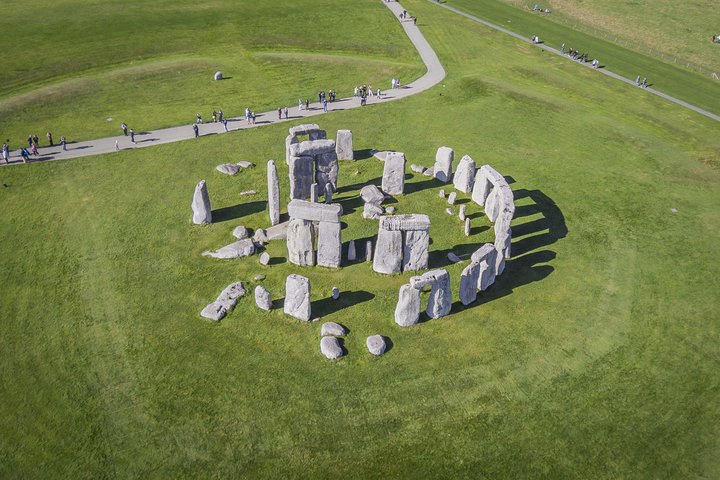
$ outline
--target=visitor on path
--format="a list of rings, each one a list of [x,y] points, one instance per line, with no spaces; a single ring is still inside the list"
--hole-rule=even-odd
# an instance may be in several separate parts
[[[328,104],[327,100],[323,100],[323,110],[324,112],[328,112]]]
[[[218,115],[218,120],[219,122],[223,122],[224,119],[223,112],[222,110],[219,110]]]
[[[133,144],[135,144],[135,133],[133,129],[130,129],[130,139]]]
[[[565,43],[562,43],[560,50],[560,53],[563,54],[565,53]]]
[[[53,146],[53,138],[51,133],[47,131],[46,136],[48,140],[49,146]]]
[[[223,119],[222,122],[224,131],[227,133],[229,131],[227,125],[227,119]]]
[[[9,142],[9,140],[7,140],[2,146],[2,156],[6,164],[9,163],[9,146],[7,142]]]
[[[119,146],[119,142],[117,139],[115,142],[115,150],[118,151],[120,150]]]
[[[125,137],[126,136],[128,135],[128,128],[127,124],[123,122],[122,124],[121,122],[121,128]]]
[[[358,87],[356,86],[354,87],[353,96],[356,97],[358,96]]]
[[[35,135],[34,133],[32,140],[33,140],[33,144],[37,147],[39,146],[39,138],[36,133]]]
[[[305,109],[308,110],[309,110],[309,99],[306,98],[305,103]]]
[[[246,123],[250,124],[250,111],[249,107],[246,107],[245,111],[245,115]]]
[[[67,144],[65,136],[61,136],[60,139],[60,143],[64,152],[65,151],[67,150],[66,144]]]
[[[255,113],[251,111],[250,114],[252,125],[255,125],[256,123],[256,117]]]
[[[27,138],[27,143],[28,147],[31,147],[33,143],[33,140],[32,135],[29,135]]]
[[[286,119],[289,119],[289,111],[288,107],[285,107],[284,110],[284,114]]]
[[[197,123],[194,123],[192,126],[194,134],[194,137],[197,138],[199,137],[199,128]]]
[[[39,156],[39,154],[38,150],[37,145],[33,143],[33,144],[31,147],[31,153],[36,156]]]
[[[417,17],[413,17],[413,22],[415,26],[417,23]]]
[[[214,110],[213,110],[211,115],[212,121],[212,123],[216,123],[217,121],[217,112]]]
[[[196,115],[196,123],[201,124],[203,123],[203,121],[202,117],[198,112]]]
[[[299,99],[298,102],[298,112],[302,111],[303,109],[303,103],[301,99]]]
[[[22,149],[21,147],[21,152],[20,152],[23,159],[23,163],[27,163],[27,162],[29,159],[29,154],[27,149],[23,147]]]
[[[379,100],[381,95],[381,90],[378,88],[376,92],[376,95]]]
[[[638,87],[640,84],[640,75],[638,75],[635,80],[635,83]]]
[[[282,109],[280,108],[277,109],[278,113],[278,119],[282,119]]]
[[[641,85],[641,89],[642,88],[646,89],[647,87],[647,78],[643,78]]]

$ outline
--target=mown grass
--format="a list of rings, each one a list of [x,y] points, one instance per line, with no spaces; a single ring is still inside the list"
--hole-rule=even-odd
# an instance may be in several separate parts
[[[375,222],[361,219],[357,187],[380,176],[382,163],[363,154],[369,148],[404,150],[410,163],[431,164],[437,146],[450,145],[509,176],[517,201],[513,248],[515,256],[502,278],[469,309],[458,307],[449,317],[402,330],[391,321],[398,289],[408,276],[381,277],[361,262],[336,271],[294,267],[285,262],[263,268],[255,258],[215,262],[199,253],[230,241],[234,225],[265,226],[264,161],[279,159],[283,202],[288,192],[283,158],[286,129],[280,125],[97,157],[3,169],[0,262],[4,289],[1,301],[0,472],[4,477],[308,478],[335,475],[353,478],[711,478],[718,475],[718,337],[717,319],[719,203],[716,123],[460,18],[421,0],[407,2],[449,73],[443,84],[417,97],[378,106],[333,113],[317,120],[332,134],[339,128],[352,128],[360,161],[341,163],[339,198],[346,207],[344,241],[374,234]],[[319,356],[319,323],[306,324],[284,316],[281,311],[259,312],[250,295],[219,325],[202,321],[197,312],[231,281],[243,279],[251,292],[257,272],[277,300],[283,297],[283,278],[293,271],[311,277],[314,314],[347,325],[347,357],[332,363]],[[492,239],[481,211],[468,202],[475,230],[469,240],[461,234],[461,222],[446,215],[436,190],[447,187],[413,174],[408,194],[397,200],[398,213],[425,211],[432,217],[433,265],[440,264],[445,251]],[[189,224],[192,188],[201,177],[207,179],[217,223],[202,228]],[[364,338],[377,332],[391,338],[394,347],[383,357],[373,358],[364,351]],[[214,172],[215,164],[243,159],[259,164],[233,179]],[[462,264],[449,266],[455,297]],[[343,291],[339,305],[326,299],[334,285]],[[268,246],[273,258],[286,257],[282,243]],[[261,193],[251,198],[238,195],[252,187]]]

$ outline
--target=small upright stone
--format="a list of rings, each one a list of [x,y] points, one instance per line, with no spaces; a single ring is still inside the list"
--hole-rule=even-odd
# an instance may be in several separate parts
[[[310,202],[317,203],[318,201],[318,184],[313,182],[310,186]]]
[[[366,262],[372,262],[373,260],[373,244],[371,240],[367,240],[366,243],[365,253],[366,255]]]
[[[292,274],[287,277],[286,282],[284,306],[284,312],[289,315],[304,321],[309,321],[311,317],[310,292],[310,281],[305,277],[296,274]]]
[[[464,229],[464,234],[469,237],[471,234],[471,222],[469,218],[465,218]]]
[[[386,343],[384,339],[381,335],[375,335],[367,337],[366,342],[366,346],[370,354],[378,356],[381,355],[385,352],[386,348]]]
[[[412,164],[411,164],[410,168],[413,172],[423,174],[426,169],[426,167],[420,165]]]
[[[450,207],[446,207],[445,212],[449,215],[454,215],[454,210]]]
[[[272,300],[270,292],[262,286],[258,285],[255,289],[254,294],[257,307],[263,310],[267,311],[271,310],[272,306]]]
[[[458,215],[460,220],[463,221],[467,220],[466,219],[466,205],[460,205],[459,207],[459,211]]]
[[[271,257],[270,258],[270,254],[266,251],[262,253],[259,258],[259,263],[263,265],[268,265]]]
[[[456,192],[451,192],[448,196],[448,200],[447,198],[448,204],[453,205],[455,204],[456,196],[457,195]]]
[[[347,258],[348,261],[355,261],[356,259],[356,248],[355,241],[351,240],[348,245]]]
[[[389,215],[391,215],[395,213],[395,207],[391,206],[388,206],[385,210],[385,212]]]
[[[325,203],[328,204],[332,203],[332,198],[334,190],[333,187],[332,183],[329,182],[325,184],[325,190],[324,195]]]
[[[438,193],[439,197],[445,199],[445,191],[444,189],[440,189]]]
[[[193,213],[193,223],[198,224],[211,223],[212,221],[211,208],[209,196],[205,180],[202,180],[196,185],[191,206]]]
[[[333,287],[331,293],[332,298],[335,300],[337,300],[338,299],[340,295],[340,291],[339,288],[335,287]]]

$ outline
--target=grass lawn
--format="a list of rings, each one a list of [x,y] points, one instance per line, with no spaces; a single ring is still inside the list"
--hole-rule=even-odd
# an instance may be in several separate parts
[[[410,163],[431,165],[437,147],[447,144],[510,177],[517,202],[512,258],[500,280],[471,307],[461,309],[457,300],[460,272],[467,262],[449,266],[456,304],[451,316],[402,329],[392,319],[398,288],[410,275],[380,276],[363,262],[335,270],[290,266],[282,242],[267,247],[277,264],[261,267],[256,257],[226,261],[203,258],[200,252],[229,243],[234,226],[266,227],[265,161],[277,159],[283,203],[288,191],[284,152],[286,126],[278,125],[115,154],[1,169],[0,270],[3,274],[0,321],[0,476],[4,478],[325,478],[713,478],[720,475],[719,299],[720,149],[716,122],[464,19],[423,0],[408,0],[404,5],[421,19],[422,28],[449,73],[442,85],[399,102],[333,113],[316,120],[332,135],[338,128],[352,128],[359,161],[341,163],[338,199],[345,208],[343,241],[374,235],[378,223],[362,219],[357,192],[367,181],[378,182],[383,164],[366,154],[371,148],[404,150]],[[251,293],[257,273],[268,276],[262,283],[280,301],[286,274],[302,273],[312,280],[313,315],[348,326],[347,357],[331,363],[319,355],[319,323],[306,324],[282,315],[282,310],[258,311],[250,294],[218,325],[201,320],[198,311],[232,281],[243,280]],[[446,252],[465,253],[493,236],[481,209],[467,202],[474,229],[464,238],[460,221],[445,214],[439,183],[413,173],[405,195],[397,199],[398,213],[428,212],[432,220],[431,266],[443,266]],[[207,179],[216,222],[202,227],[190,225],[190,202],[195,182]],[[364,350],[365,337],[380,332],[394,344],[388,354],[375,359]],[[231,179],[213,170],[219,162],[249,160],[259,165]],[[339,302],[327,300],[334,285],[343,290]],[[376,19],[388,31],[398,28],[388,19]],[[249,188],[261,192],[255,196],[238,196]]]

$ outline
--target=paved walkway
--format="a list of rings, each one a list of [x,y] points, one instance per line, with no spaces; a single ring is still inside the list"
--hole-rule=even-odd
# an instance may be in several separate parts
[[[122,135],[94,140],[68,143],[66,152],[59,146],[39,148],[40,157],[31,156],[30,163],[42,161],[60,160],[116,152],[116,140],[121,150],[141,148],[167,143],[193,139],[194,135],[192,124],[182,126],[135,133],[136,144],[130,143],[130,138]],[[417,50],[427,69],[425,74],[413,82],[396,89],[389,88],[383,91],[380,99],[374,96],[367,99],[367,107],[400,99],[423,92],[437,84],[445,77],[446,73],[436,54],[412,20],[400,21],[399,16],[404,10],[400,3],[382,1],[392,12]],[[256,114],[255,125],[247,124],[244,118],[228,118],[228,131],[233,131],[285,122],[293,122],[299,119],[313,117],[324,113],[321,103],[311,103],[309,109],[299,111],[296,105],[289,107],[289,119],[278,119],[277,110]],[[349,97],[340,99],[328,104],[329,112],[360,107],[360,97]],[[200,137],[225,133],[221,123],[208,123],[199,125]],[[11,152],[9,165],[23,164],[19,150]],[[388,78],[388,88],[391,82]]]
[[[468,13],[443,3],[438,3],[437,0],[427,0],[432,3],[476,22],[514,37],[518,39],[529,43],[533,43],[530,39],[500,26],[484,20]],[[689,109],[714,120],[720,121],[720,116],[702,109],[696,106],[649,87],[643,90],[670,101]],[[598,72],[639,88],[635,83],[634,79],[629,79],[604,68],[598,68]],[[570,59],[569,57],[558,50],[543,44],[534,44],[539,48],[566,58]],[[595,69],[588,63],[584,63],[576,62],[588,68]]]

